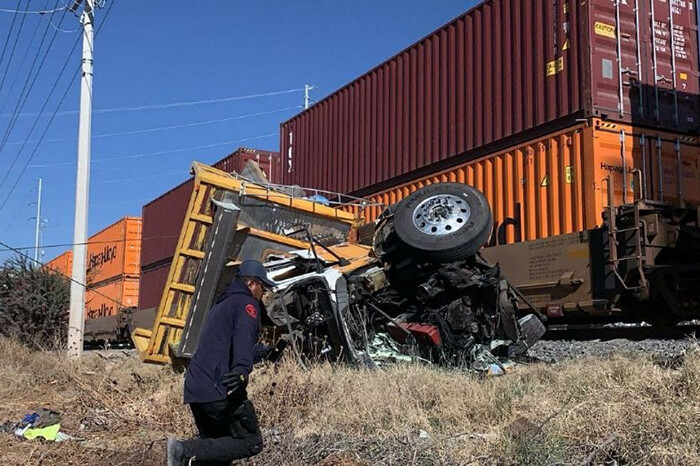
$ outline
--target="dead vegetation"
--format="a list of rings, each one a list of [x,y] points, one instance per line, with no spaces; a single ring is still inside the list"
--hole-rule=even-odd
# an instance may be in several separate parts
[[[640,464],[661,465],[700,464],[700,353],[692,350],[680,364],[664,365],[640,355],[618,356],[608,360],[589,359],[552,365],[532,364],[504,377],[483,380],[469,375],[414,366],[395,367],[372,372],[320,365],[302,372],[291,361],[276,368],[261,368],[255,373],[250,391],[259,412],[267,449],[255,459],[256,464],[341,465],[370,464],[577,464]],[[54,354],[33,352],[9,340],[0,340],[0,398],[0,420],[15,420],[34,409],[47,406],[63,413],[63,429],[85,441],[53,444],[15,440],[10,434],[1,434],[0,464],[108,464],[123,465],[164,464],[163,439],[170,435],[192,435],[189,409],[181,404],[181,377],[168,368],[143,365],[135,356],[116,351],[90,355],[79,362],[65,361]]]

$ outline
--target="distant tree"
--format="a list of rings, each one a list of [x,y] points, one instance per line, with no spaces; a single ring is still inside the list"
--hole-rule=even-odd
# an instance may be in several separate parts
[[[0,269],[0,335],[16,339],[25,344],[40,349],[54,349],[65,345],[68,325],[69,293],[69,282],[67,278],[44,267],[36,266],[22,255],[6,261]]]

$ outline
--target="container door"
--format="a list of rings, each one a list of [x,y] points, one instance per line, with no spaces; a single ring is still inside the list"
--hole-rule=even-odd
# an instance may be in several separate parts
[[[648,197],[655,200],[677,203],[679,199],[688,204],[696,205],[700,204],[700,149],[695,138],[686,137],[670,138],[653,137],[648,139],[647,151],[649,155],[649,160],[648,164],[651,168],[647,175]]]
[[[634,201],[638,182],[635,179],[634,172],[641,158],[641,148],[638,143],[638,138],[633,135],[628,128],[621,125],[602,123],[600,128],[596,130],[593,157],[594,163],[593,172],[596,197],[596,208],[600,215],[609,204],[608,199],[608,183],[605,179],[609,178],[613,191],[613,201],[616,206]],[[599,219],[599,225],[602,220],[602,215]]]
[[[631,122],[644,118],[642,50],[640,28],[640,18],[636,9],[638,2],[644,0],[594,0],[591,5],[591,19],[590,23],[592,88],[593,105],[600,115],[611,119]]]
[[[648,85],[648,107],[655,122],[667,127],[669,122],[680,130],[692,130],[698,127],[697,117],[699,84],[698,79],[698,60],[697,13],[696,0],[646,0],[647,6],[648,24],[653,24],[651,28],[645,27],[644,32],[650,35],[646,40],[650,45],[647,59],[650,61]]]

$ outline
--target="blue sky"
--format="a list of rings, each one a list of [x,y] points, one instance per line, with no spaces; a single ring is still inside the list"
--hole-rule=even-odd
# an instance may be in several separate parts
[[[191,160],[214,162],[240,146],[277,150],[279,123],[298,113],[304,97],[301,89],[306,83],[317,85],[311,96],[318,100],[476,4],[471,0],[418,1],[264,1],[248,2],[216,0],[206,2],[107,0],[105,8],[96,12],[99,27],[111,2],[115,2],[95,43],[94,104],[89,235],[126,215],[140,215],[142,205],[184,180]],[[0,240],[16,247],[34,244],[34,215],[37,179],[42,176],[44,185],[43,217],[48,220],[43,236],[43,245],[71,243],[73,234],[77,116],[79,97],[78,79],[67,88],[79,61],[80,43],[45,110],[52,114],[65,90],[69,91],[41,146],[36,144],[51,118],[32,115],[41,109],[79,35],[77,17],[57,11],[51,20],[61,31],[48,24],[48,15],[27,15],[9,70],[7,64],[21,16],[17,18],[0,70],[0,81],[7,70],[5,83],[0,89],[0,142],[5,134],[34,58],[38,55],[35,73],[55,32],[55,38],[36,81],[16,122],[0,152],[0,180],[9,174],[0,187],[0,204],[8,200],[0,212]],[[105,112],[100,110],[267,94],[273,95],[182,107]],[[14,14],[0,11],[0,47],[4,46]],[[63,0],[30,0],[29,10],[51,9]],[[68,248],[45,248],[44,260],[49,260]],[[0,9],[16,9],[17,0],[0,0]],[[186,125],[178,129],[147,131],[141,130]],[[46,38],[41,52],[36,52],[45,30]],[[20,0],[20,9],[26,9],[28,1]],[[30,141],[20,153],[23,141]],[[19,179],[12,194],[9,189]]]

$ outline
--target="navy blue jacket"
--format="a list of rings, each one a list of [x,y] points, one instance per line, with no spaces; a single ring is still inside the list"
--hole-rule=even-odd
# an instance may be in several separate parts
[[[248,289],[240,280],[234,280],[217,299],[207,315],[207,319],[201,332],[197,349],[189,364],[185,378],[184,403],[206,403],[226,399],[226,391],[222,383],[222,377],[225,373],[234,372],[248,376],[253,367],[260,324],[260,308]]]

